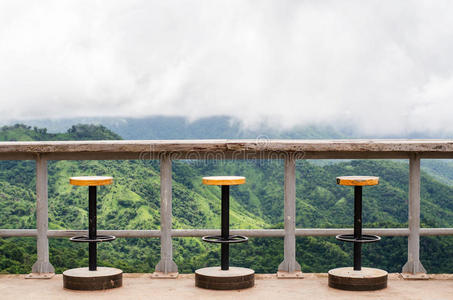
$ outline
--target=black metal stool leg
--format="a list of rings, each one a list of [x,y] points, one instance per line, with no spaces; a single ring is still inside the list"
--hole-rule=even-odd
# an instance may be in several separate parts
[[[354,237],[357,241],[362,239],[362,186],[355,186],[354,193]],[[361,271],[361,250],[362,246],[360,242],[354,242],[354,249],[353,253],[354,259],[354,271]]]
[[[221,188],[221,236],[223,240],[228,240],[229,236],[229,185],[222,185]],[[229,243],[221,243],[221,270],[229,270]]]
[[[89,240],[96,240],[97,236],[97,215],[96,200],[97,196],[96,193],[97,191],[96,186],[89,186]],[[97,271],[97,242],[89,242],[89,271]]]

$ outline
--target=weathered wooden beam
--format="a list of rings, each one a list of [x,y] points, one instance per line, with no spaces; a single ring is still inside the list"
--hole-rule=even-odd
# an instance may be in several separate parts
[[[60,153],[95,152],[126,153],[187,152],[242,152],[270,152],[274,151],[293,152],[373,152],[384,152],[403,153],[407,152],[438,153],[453,153],[453,140],[447,140],[293,140],[269,140],[265,142],[254,140],[152,140],[90,141],[16,142],[0,142],[0,153]]]

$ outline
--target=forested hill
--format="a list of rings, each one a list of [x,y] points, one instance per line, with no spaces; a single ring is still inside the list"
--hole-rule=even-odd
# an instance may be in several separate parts
[[[101,125],[83,124],[72,125],[65,133],[49,133],[46,128],[39,128],[35,126],[33,128],[30,126],[22,124],[16,124],[11,126],[4,126],[0,128],[0,141],[44,141],[67,140],[117,140],[122,139],[119,135]]]
[[[80,175],[112,175],[115,179],[113,185],[100,188],[98,206],[98,229],[159,229],[159,165],[158,161],[133,160],[127,161],[49,161],[49,228],[54,229],[83,229],[87,227],[87,189],[69,185],[68,177]],[[173,228],[220,228],[219,187],[201,185],[201,177],[212,175],[242,175],[247,177],[247,184],[231,188],[231,228],[282,228],[283,216],[283,165],[280,161],[240,162],[212,161],[176,161],[173,165]],[[314,227],[340,227],[352,225],[353,189],[336,185],[335,176],[365,174],[382,177],[379,186],[364,188],[364,227],[407,227],[408,163],[397,161],[354,160],[326,164],[314,164],[309,161],[298,161],[296,186],[297,206],[297,226],[301,228]],[[34,163],[29,161],[1,161],[0,166],[0,228],[35,228],[35,186]],[[152,272],[159,259],[159,239],[118,239],[113,242],[100,244],[99,261],[101,265],[120,267],[126,272]],[[326,272],[331,268],[352,264],[351,245],[338,242],[333,238],[297,238],[297,258],[304,272]],[[451,227],[453,223],[453,188],[422,171],[422,226]],[[283,258],[283,244],[280,238],[252,238],[249,243],[232,246],[232,264],[253,268],[259,273],[274,273]],[[103,126],[87,125],[72,126],[66,133],[48,133],[46,129],[16,125],[0,129],[0,140],[86,140],[119,139],[120,137]],[[219,246],[204,243],[198,238],[174,238],[174,257],[182,273],[192,272],[199,267],[219,264]],[[2,238],[0,242],[0,272],[23,273],[29,272],[36,257],[36,247],[34,238]],[[364,247],[364,264],[397,272],[406,261],[407,237],[384,237],[381,242]],[[422,262],[430,273],[452,272],[453,240],[448,237],[422,238],[421,251]],[[50,239],[50,259],[58,272],[87,264],[87,246],[71,243],[66,239]]]

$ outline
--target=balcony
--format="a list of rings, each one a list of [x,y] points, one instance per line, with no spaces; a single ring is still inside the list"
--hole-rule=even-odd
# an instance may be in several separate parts
[[[449,275],[426,275],[420,259],[420,236],[453,235],[453,228],[420,228],[420,159],[453,159],[453,142],[448,140],[275,140],[263,142],[248,140],[172,140],[168,141],[86,141],[56,142],[0,142],[0,160],[34,160],[36,164],[36,192],[37,198],[36,229],[0,229],[0,237],[35,237],[37,241],[37,260],[28,276],[32,278],[53,278],[49,280],[22,281],[23,275],[0,275],[0,292],[11,297],[27,297],[36,290],[44,298],[58,297],[82,294],[63,290],[60,275],[53,276],[54,269],[49,258],[49,238],[69,237],[87,233],[83,230],[48,230],[47,162],[51,160],[116,160],[155,159],[160,160],[161,204],[160,211],[160,230],[100,230],[99,234],[111,234],[121,238],[159,238],[161,245],[161,257],[153,275],[130,274],[125,277],[125,286],[121,289],[95,294],[102,296],[112,296],[131,295],[135,289],[138,297],[161,292],[163,300],[168,296],[188,295],[197,298],[213,295],[232,297],[233,293],[206,291],[194,288],[192,275],[177,274],[178,269],[173,260],[172,237],[196,237],[219,234],[219,229],[184,229],[172,228],[172,161],[184,159],[195,160],[225,159],[234,160],[284,160],[284,229],[234,229],[230,233],[256,237],[279,237],[284,239],[284,259],[276,269],[277,275],[258,275],[256,288],[238,292],[242,295],[259,298],[275,295],[301,296],[305,293],[313,298],[343,297],[348,299],[362,294],[334,290],[327,287],[326,275],[302,274],[296,258],[296,236],[333,236],[340,234],[352,233],[352,228],[296,228],[295,219],[296,206],[295,183],[295,165],[297,160],[306,159],[403,159],[409,161],[408,228],[366,228],[363,233],[385,236],[408,236],[408,261],[401,267],[401,274],[392,274],[388,289],[368,294],[378,297],[391,296],[403,299],[410,288],[413,295],[444,299],[453,292],[445,278],[450,279]],[[400,278],[424,279],[428,276],[436,280],[422,281],[405,281]],[[178,277],[177,284],[170,280],[153,280],[149,277],[171,278]],[[305,280],[277,280],[276,278],[297,277],[302,275]]]

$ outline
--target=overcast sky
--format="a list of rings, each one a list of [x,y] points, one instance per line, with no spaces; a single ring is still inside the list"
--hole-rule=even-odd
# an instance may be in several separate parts
[[[364,133],[393,134],[414,131],[453,131],[453,1],[301,1],[228,0],[88,1],[11,1],[1,0],[0,5],[0,112],[3,120],[56,117],[178,115],[193,119],[213,115],[232,115],[252,126],[265,119],[277,126],[288,127],[313,123],[355,127]]]

